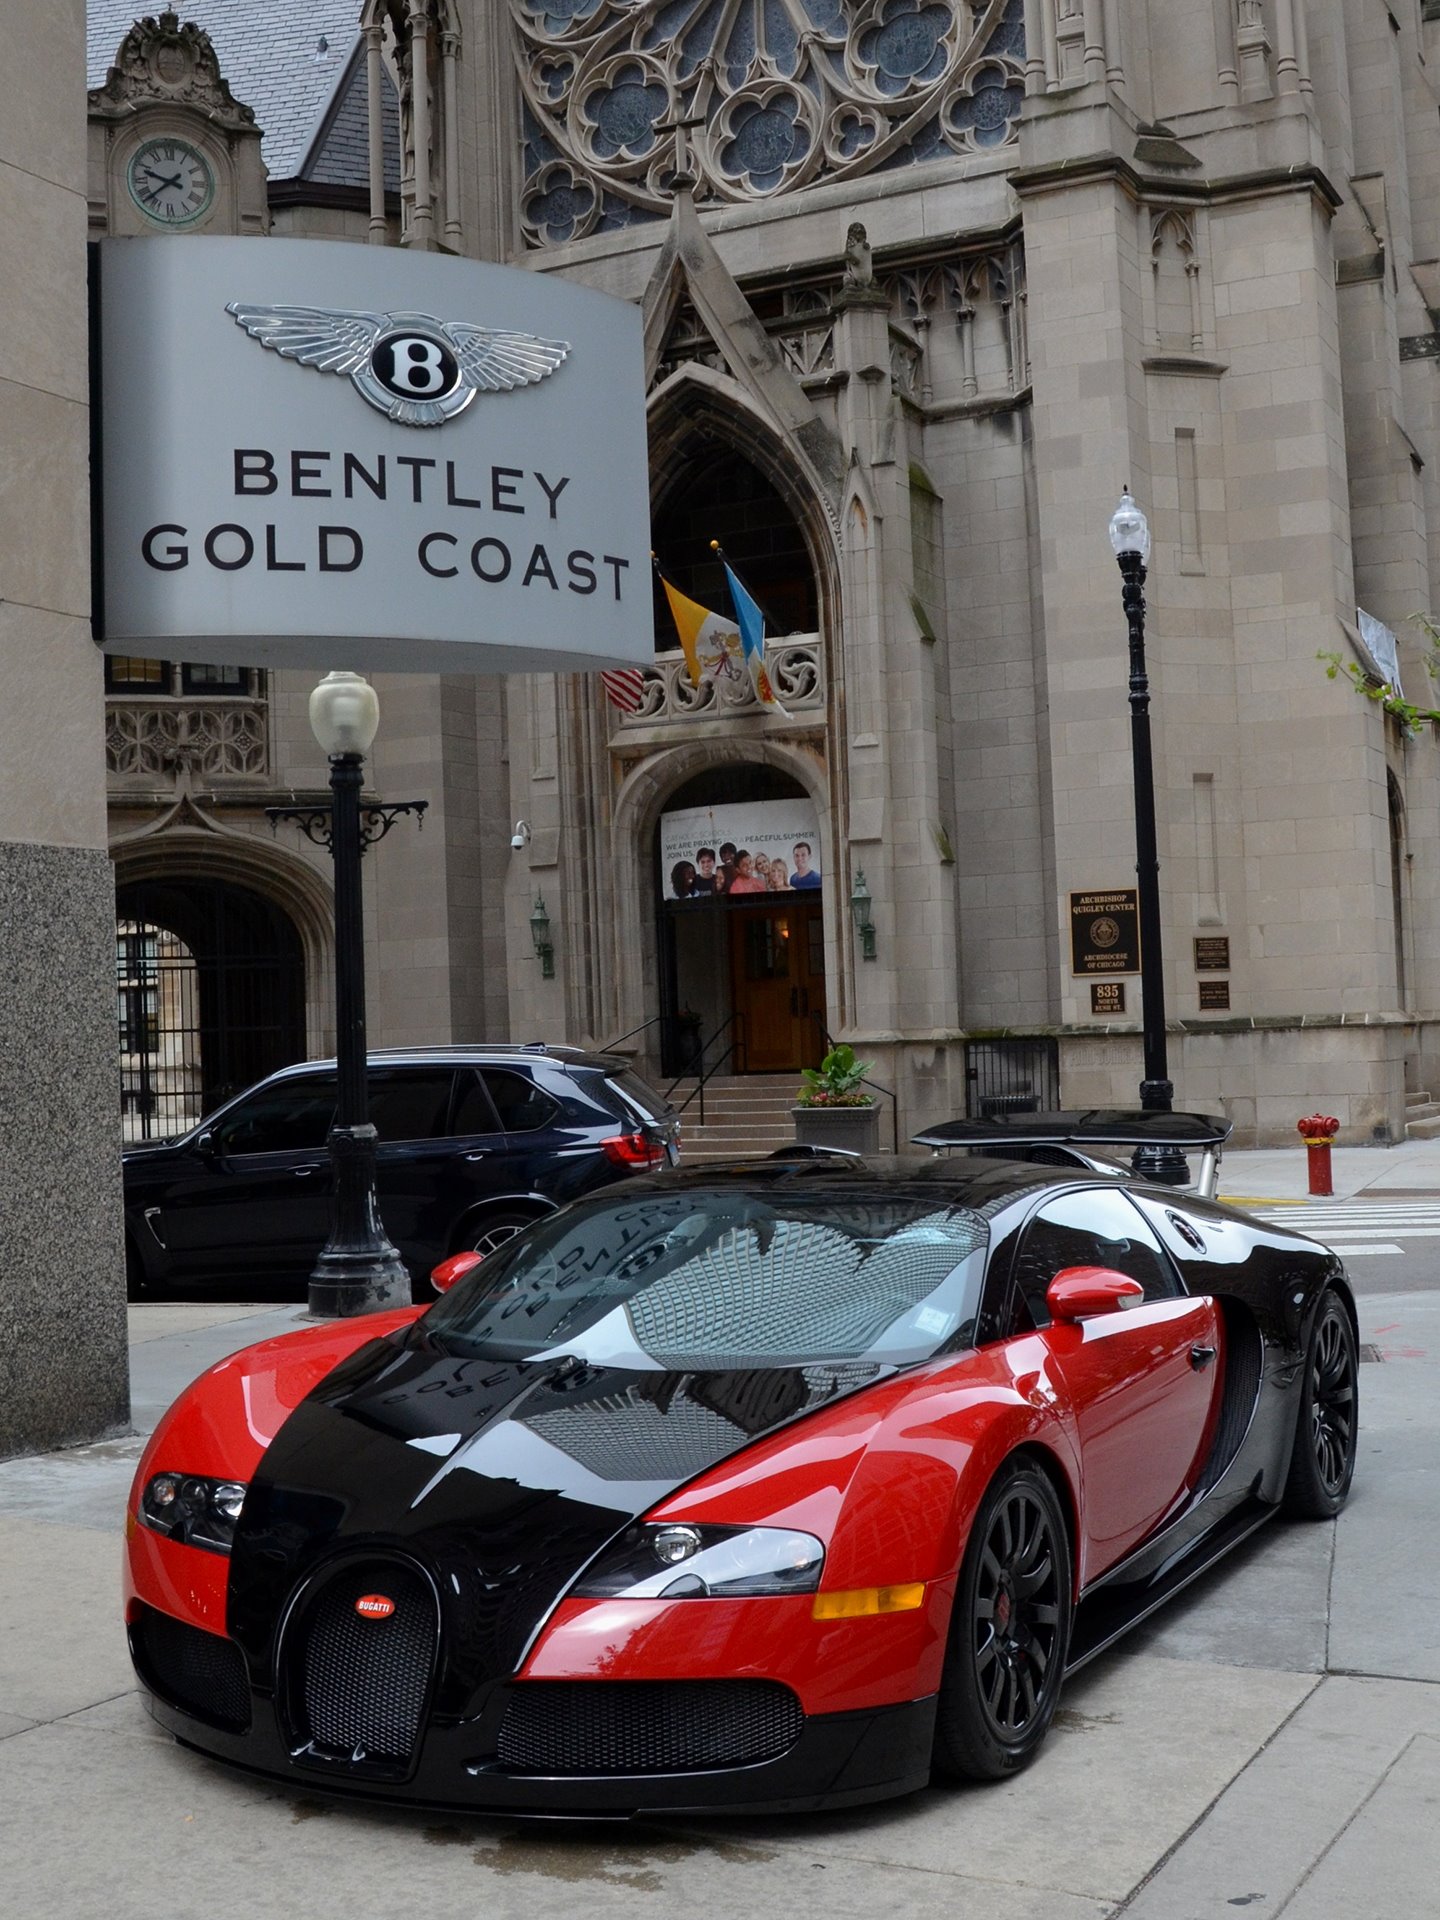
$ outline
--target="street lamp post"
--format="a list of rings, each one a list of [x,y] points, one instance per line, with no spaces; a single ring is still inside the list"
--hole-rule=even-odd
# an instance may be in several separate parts
[[[1126,489],[1110,523],[1109,536],[1123,578],[1122,599],[1129,635],[1131,732],[1143,1031],[1143,1078],[1139,1091],[1143,1110],[1165,1112],[1172,1110],[1173,1088],[1168,1076],[1154,779],[1149,710],[1150,696],[1145,656],[1145,602],[1143,594],[1151,543],[1148,522]],[[1141,1146],[1136,1149],[1131,1164],[1143,1177],[1169,1184],[1185,1184],[1190,1176],[1184,1154],[1177,1147]]]
[[[375,1129],[368,1119],[368,1101],[361,859],[366,848],[382,837],[401,814],[424,815],[426,801],[361,806],[365,757],[378,730],[379,704],[373,688],[358,674],[332,671],[311,694],[309,709],[312,731],[329,761],[330,806],[266,809],[273,827],[281,819],[294,819],[311,840],[328,848],[334,865],[337,1106],[328,1142],[333,1176],[331,1231],[309,1280],[309,1307],[313,1316],[348,1317],[410,1303],[410,1276],[378,1217],[375,1181]]]

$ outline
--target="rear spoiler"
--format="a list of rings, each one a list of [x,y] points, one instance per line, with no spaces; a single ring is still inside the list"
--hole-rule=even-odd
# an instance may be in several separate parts
[[[1159,1146],[1202,1154],[1201,1170],[1194,1186],[1203,1198],[1215,1197],[1221,1149],[1231,1133],[1233,1123],[1221,1116],[1146,1110],[1077,1110],[1001,1114],[977,1120],[965,1119],[940,1123],[910,1137],[913,1144],[930,1148],[934,1152],[973,1147],[990,1148],[1048,1146],[1087,1148]]]

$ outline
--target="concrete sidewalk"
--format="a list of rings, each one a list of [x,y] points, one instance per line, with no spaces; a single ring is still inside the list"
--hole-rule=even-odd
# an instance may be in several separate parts
[[[1435,1471],[1440,1297],[1408,1294],[1362,1300],[1362,1335],[1387,1357],[1362,1369],[1363,1444],[1354,1499],[1337,1524],[1271,1527],[1173,1607],[1070,1685],[1044,1756],[1026,1775],[996,1788],[930,1790],[890,1806],[819,1818],[580,1828],[370,1810],[227,1772],[173,1745],[142,1712],[125,1649],[118,1602],[120,1518],[139,1438],[0,1466],[0,1909],[19,1920],[205,1920],[423,1914],[427,1920],[692,1912],[759,1920],[806,1903],[834,1916],[961,1920],[1228,1920],[1239,1906],[1293,1920],[1388,1920],[1433,1911],[1440,1847],[1433,1811],[1440,1782],[1440,1486]],[[145,1306],[131,1309],[137,1417],[147,1424],[185,1380],[225,1352],[300,1321],[300,1308]]]
[[[1399,1193],[1417,1199],[1428,1195],[1440,1201],[1440,1140],[1411,1140],[1392,1146],[1334,1148],[1331,1153],[1334,1199],[1386,1199]],[[1295,1148],[1244,1150],[1224,1153],[1220,1171],[1220,1197],[1243,1205],[1247,1199],[1302,1202],[1308,1199],[1307,1154],[1297,1135]]]

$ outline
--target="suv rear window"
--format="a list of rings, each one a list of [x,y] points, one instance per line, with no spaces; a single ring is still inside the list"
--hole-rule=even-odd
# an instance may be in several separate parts
[[[549,1124],[559,1110],[556,1102],[524,1074],[499,1069],[485,1068],[481,1070],[484,1083],[496,1110],[501,1127],[508,1132],[527,1132],[539,1129]]]
[[[607,1072],[605,1078],[606,1084],[619,1093],[628,1105],[638,1110],[642,1117],[651,1119],[660,1118],[668,1111],[666,1101],[630,1068]]]

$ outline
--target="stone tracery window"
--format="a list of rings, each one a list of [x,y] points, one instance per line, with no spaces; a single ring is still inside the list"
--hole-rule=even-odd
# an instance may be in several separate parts
[[[1023,91],[1023,0],[692,0],[509,0],[524,110],[523,223],[528,244],[541,247],[666,216],[679,122],[686,123],[698,202],[714,204],[761,200],[824,180],[843,179],[947,156],[981,155],[1014,141]]]

